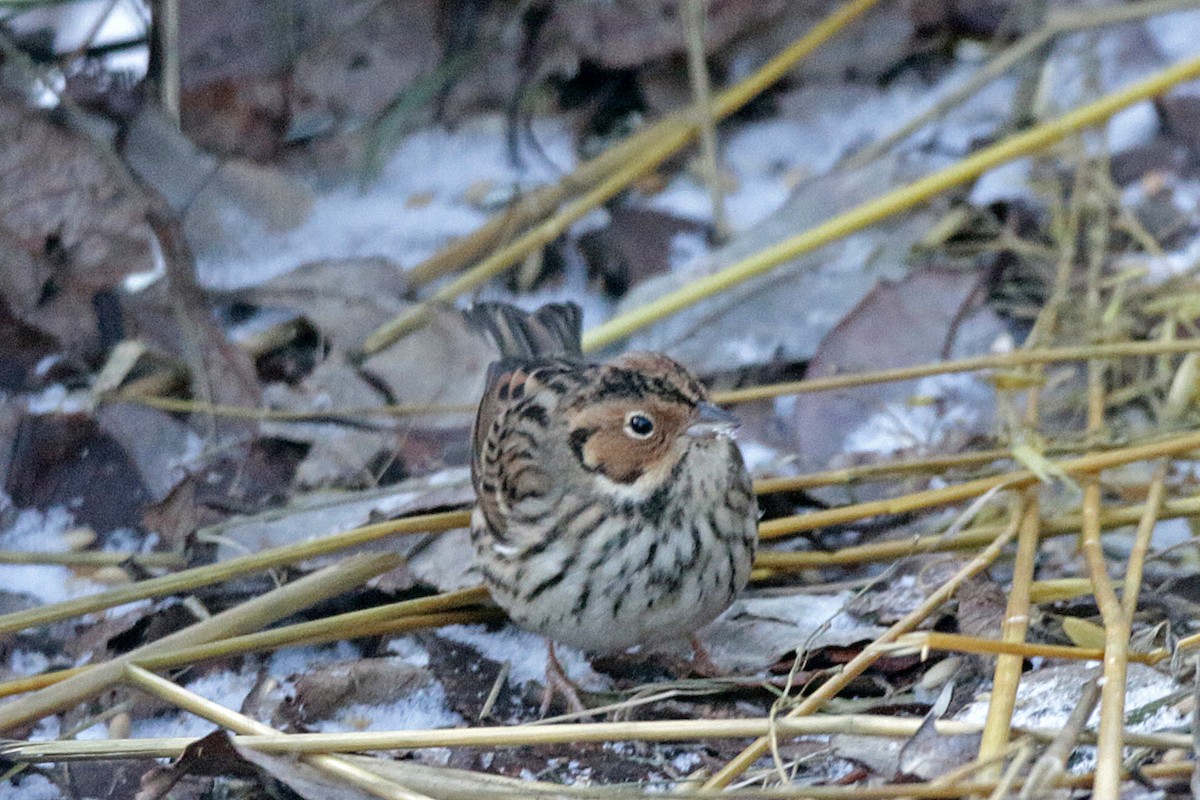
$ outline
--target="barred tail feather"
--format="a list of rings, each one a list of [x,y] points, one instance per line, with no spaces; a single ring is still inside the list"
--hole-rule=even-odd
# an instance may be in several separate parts
[[[547,304],[531,314],[508,304],[494,302],[478,303],[464,312],[468,323],[488,336],[498,348],[501,358],[577,357],[581,355],[581,308],[573,302]]]

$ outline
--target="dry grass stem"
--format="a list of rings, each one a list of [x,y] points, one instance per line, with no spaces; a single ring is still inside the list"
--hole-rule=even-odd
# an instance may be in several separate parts
[[[692,111],[697,115],[694,124],[699,134],[704,177],[710,198],[712,223],[719,241],[724,241],[730,231],[726,214],[718,159],[716,130],[711,88],[705,54],[705,38],[707,30],[708,0],[686,0],[680,7],[683,19],[688,56],[688,70],[693,99]]]
[[[368,579],[398,566],[403,558],[390,554],[361,554],[347,559],[149,643],[29,695],[17,698],[0,707],[0,732],[72,706],[108,689],[119,680],[126,665],[147,656],[252,632],[307,607],[359,585]]]
[[[272,735],[280,733],[271,727],[252,718],[233,711],[182,688],[130,663],[125,669],[123,679],[128,684],[228,729],[245,734]],[[301,756],[302,761],[334,778],[342,780],[371,794],[389,800],[433,800],[428,796],[408,789],[362,768],[335,755],[310,754]]]
[[[388,418],[453,414],[472,415],[475,410],[475,406],[440,404],[418,404],[396,405],[314,411],[303,411],[220,405],[200,401],[123,392],[114,392],[101,396],[102,403],[128,403],[175,413],[203,413],[218,417],[245,419],[260,421],[308,423],[312,422],[350,420],[361,418],[382,417]]]
[[[1020,525],[1011,587],[1002,625],[1001,640],[1008,643],[1024,643],[1030,619],[1030,592],[1040,540],[1039,499],[1035,490],[1026,490],[1019,507]],[[1012,715],[1024,659],[1018,655],[1000,654],[996,660],[989,706],[979,750],[979,759],[983,760],[1004,751],[1008,747]]]
[[[499,237],[494,235],[503,225],[487,228],[488,246],[480,247],[482,236],[461,245],[460,253],[473,252],[472,258],[483,257],[482,261],[438,290],[426,301],[382,325],[367,338],[363,348],[367,354],[378,352],[425,322],[432,304],[449,302],[512,266],[555,239],[575,222],[655,168],[688,144],[696,134],[697,113],[686,111],[669,117],[619,150],[619,157],[597,159],[584,186],[590,187],[580,196],[562,206],[555,215],[508,243],[497,248]],[[712,115],[719,119],[730,115],[783,77],[794,65],[880,0],[852,0],[842,5],[809,32],[737,85],[721,93],[713,100]],[[440,257],[438,271],[453,263],[449,257]],[[417,273],[423,278],[431,272],[431,267]],[[563,192],[556,199],[565,201],[569,195]],[[576,178],[573,184],[583,183]]]
[[[1050,745],[1034,765],[1019,796],[1019,800],[1030,800],[1041,795],[1054,785],[1065,771],[1068,759],[1077,744],[1081,739],[1084,728],[1094,709],[1100,695],[1099,682],[1094,678],[1084,685],[1079,702],[1073,710],[1063,728]]]
[[[949,580],[932,593],[917,607],[895,623],[872,644],[878,645],[893,642],[900,636],[910,632],[922,621],[953,596],[962,583],[986,569],[999,555],[1016,534],[1019,520],[1014,518],[1006,529]],[[878,653],[864,650],[848,662],[838,674],[828,679],[783,719],[792,719],[811,715],[837,694],[879,658]],[[770,748],[769,738],[761,737],[730,761],[703,785],[705,789],[722,789],[747,769]]]
[[[1105,656],[1102,649],[985,639],[957,634],[934,632],[918,632],[901,637],[894,643],[882,646],[883,651],[894,654],[920,653],[925,654],[931,651],[941,651],[997,655],[1006,654],[1026,658],[1039,657],[1053,659],[1100,661]],[[1159,648],[1149,653],[1129,653],[1129,660],[1152,665],[1170,658],[1170,652],[1164,648]]]
[[[282,546],[212,564],[142,581],[123,587],[67,601],[47,605],[0,616],[0,634],[10,633],[143,599],[170,595],[225,581],[238,576],[283,566],[307,559],[325,555],[394,535],[442,531],[466,526],[470,520],[467,512],[445,512],[417,516],[371,525],[297,544]]]
[[[991,369],[1013,369],[1037,365],[1104,358],[1142,357],[1200,352],[1200,341],[1193,339],[1119,342],[1103,344],[1053,348],[1023,349],[1006,352],[890,369],[823,377],[750,387],[713,393],[714,401],[725,405],[768,399],[784,395],[845,389],[882,383],[902,381],[945,374],[969,372]]]
[[[136,663],[145,669],[160,670],[190,666],[208,661],[284,647],[312,645],[370,636],[389,635],[449,625],[499,621],[505,618],[499,611],[492,609],[478,609],[437,613],[421,613],[406,606],[440,600],[451,595],[438,595],[433,597],[401,602],[362,611],[350,612],[321,619],[186,647],[137,659]],[[0,683],[0,697],[23,693],[54,684],[94,667],[83,666]],[[486,592],[480,588],[450,594],[486,599]],[[468,605],[474,601],[464,599],[463,604]]]
[[[1092,125],[1102,122],[1118,111],[1136,102],[1157,96],[1177,84],[1200,76],[1200,59],[1192,59],[1174,65],[1130,86],[977,152],[951,166],[847,211],[796,236],[774,245],[717,272],[703,277],[640,307],[628,311],[585,333],[583,339],[584,351],[600,349],[622,340],[638,329],[777,267],[786,262],[928,200],[948,189],[966,182],[1003,163],[1038,151]]]
[[[1037,476],[1026,469],[978,479],[946,487],[916,492],[896,498],[867,502],[762,522],[759,529],[761,539],[770,539],[876,516],[901,514],[971,499],[996,488],[1023,488],[1038,482]],[[1161,441],[1110,450],[1052,462],[1054,469],[1070,475],[1079,475],[1166,456],[1183,454],[1200,448],[1200,433],[1193,432],[1179,435]]]
[[[5,550],[0,552],[0,564],[41,564],[60,565],[72,567],[93,567],[131,565],[148,569],[177,569],[186,566],[186,559],[182,554],[168,552],[143,554],[111,551],[77,551],[59,552],[37,551],[15,551]]]
[[[756,558],[755,567],[781,571],[801,570],[828,566],[891,560],[913,554],[970,549],[983,546],[993,539],[1005,526],[996,524],[980,524],[953,536],[938,534],[874,542],[846,547],[831,551],[802,551],[794,552],[760,551]],[[1144,513],[1145,505],[1139,504],[1101,510],[1101,526],[1108,529],[1137,524]],[[1043,538],[1078,534],[1082,526],[1081,513],[1073,512],[1043,519]],[[1200,514],[1200,497],[1164,501],[1159,515],[1159,519],[1173,519]],[[1073,589],[1068,596],[1075,596],[1079,593]]]
[[[737,739],[768,735],[772,731],[786,737],[832,735],[836,734],[888,738],[909,738],[920,729],[922,719],[882,715],[852,714],[748,719],[707,719],[548,724],[394,731],[331,733],[250,733],[235,738],[236,743],[262,752],[296,754],[364,752],[432,748],[464,748],[531,747],[541,745],[638,741],[651,742],[686,742],[708,739]],[[192,740],[185,736],[149,739],[6,742],[0,745],[0,757],[21,762],[87,760],[113,758],[177,757]],[[1189,734],[1162,733],[1137,735],[1130,743],[1160,751],[1189,745]],[[953,736],[979,733],[981,725],[953,720],[940,720],[935,725],[938,735]],[[1013,732],[1051,743],[1060,733],[1059,729],[1017,729]],[[164,696],[179,707],[217,722],[200,708],[224,708],[208,701],[198,709]],[[133,666],[139,675],[151,673]],[[155,675],[155,680],[175,686]]]

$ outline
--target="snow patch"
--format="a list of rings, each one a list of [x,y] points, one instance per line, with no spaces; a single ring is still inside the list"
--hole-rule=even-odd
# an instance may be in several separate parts
[[[483,625],[456,625],[443,628],[438,632],[443,637],[474,648],[487,658],[500,663],[508,662],[510,666],[509,680],[519,684],[530,682],[541,684],[544,680],[547,655],[546,641],[543,637],[511,627],[491,632]],[[555,651],[559,661],[570,679],[586,690],[602,690],[609,687],[608,680],[594,671],[583,652],[565,645],[556,645]]]
[[[461,716],[449,708],[444,688],[439,682],[433,682],[392,703],[381,705],[354,704],[341,709],[337,718],[318,722],[311,726],[314,731],[331,733],[336,732],[405,730],[420,730],[458,726],[465,722]]]
[[[362,654],[358,648],[350,642],[342,640],[328,646],[315,646],[289,647],[275,651],[267,663],[267,671],[270,676],[281,682],[287,682],[292,676],[301,675],[318,665],[362,658]]]
[[[253,670],[236,672],[225,670],[200,677],[184,685],[188,690],[224,707],[235,711],[239,710],[258,680],[257,672]],[[134,721],[131,730],[131,738],[184,737],[201,737],[215,730],[218,726],[191,713],[177,712]]]
[[[24,774],[0,783],[0,800],[56,800],[66,797],[56,785],[43,775],[37,774]]]
[[[843,445],[844,452],[889,454],[908,449],[933,447],[955,429],[968,429],[980,424],[980,408],[986,408],[986,403],[976,402],[985,390],[973,376],[963,374],[935,376],[921,379],[911,396],[923,399],[919,404],[890,402],[847,435]]]
[[[7,592],[29,596],[43,604],[59,602],[102,591],[109,587],[77,576],[68,567],[53,565],[0,565],[0,584]],[[18,512],[12,526],[0,533],[0,549],[28,552],[64,552],[69,549],[63,535],[74,525],[73,517],[66,508],[56,507],[44,511],[29,509]]]
[[[196,253],[199,279],[210,288],[234,288],[258,284],[313,260],[353,257],[388,257],[409,268],[435,253],[453,239],[474,231],[498,208],[499,200],[555,180],[576,164],[569,128],[560,120],[536,119],[532,131],[551,162],[531,157],[517,167],[510,162],[505,118],[499,114],[469,119],[451,130],[435,127],[424,128],[404,139],[385,165],[377,181],[364,191],[348,184],[317,195],[307,221],[288,231],[269,230],[234,207],[225,208],[220,221],[226,233],[222,249]],[[487,188],[483,200],[471,198]]]

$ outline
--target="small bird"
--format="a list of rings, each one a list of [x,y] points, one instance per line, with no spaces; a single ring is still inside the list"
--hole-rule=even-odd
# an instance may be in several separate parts
[[[472,481],[478,498],[470,526],[477,564],[494,599],[518,625],[548,638],[547,680],[542,710],[544,716],[556,689],[576,711],[583,707],[554,655],[555,640],[595,654],[618,652],[638,644],[688,637],[727,608],[747,583],[756,546],[757,506],[750,477],[732,435],[737,420],[711,403],[706,388],[678,363],[659,353],[629,352],[605,363],[588,363],[581,358],[581,312],[574,303],[545,305],[532,315],[504,303],[481,303],[464,313],[498,345],[501,359],[491,365],[473,429]]]

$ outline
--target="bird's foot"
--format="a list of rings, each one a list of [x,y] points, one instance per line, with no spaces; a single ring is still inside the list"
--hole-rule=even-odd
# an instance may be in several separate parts
[[[690,641],[693,653],[690,665],[691,672],[695,675],[702,678],[713,678],[724,677],[727,673],[718,666],[712,659],[708,651],[698,637],[692,635]]]
[[[569,711],[573,713],[585,713],[587,708],[581,700],[576,686],[570,681],[557,658],[553,642],[547,639],[547,658],[543,693],[540,708],[540,717],[545,718],[553,702],[555,695],[561,696],[566,704]]]

